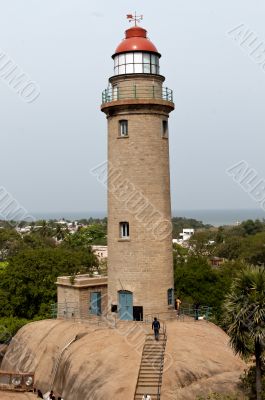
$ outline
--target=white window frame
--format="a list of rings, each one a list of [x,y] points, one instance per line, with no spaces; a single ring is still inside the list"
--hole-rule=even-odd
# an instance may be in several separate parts
[[[119,226],[120,230],[120,237],[121,239],[125,239],[130,237],[129,232],[130,234],[129,229],[129,222],[125,221],[121,222],[120,222]]]
[[[128,137],[128,120],[122,119],[123,120],[119,120],[119,136],[122,137]]]

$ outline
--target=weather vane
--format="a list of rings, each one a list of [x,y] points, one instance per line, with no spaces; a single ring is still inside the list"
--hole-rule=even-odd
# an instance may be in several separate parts
[[[137,25],[137,21],[138,23],[143,19],[143,15],[139,15],[138,17],[136,11],[133,16],[133,14],[127,14],[127,19],[129,19],[129,22],[133,22],[133,20],[136,27]]]

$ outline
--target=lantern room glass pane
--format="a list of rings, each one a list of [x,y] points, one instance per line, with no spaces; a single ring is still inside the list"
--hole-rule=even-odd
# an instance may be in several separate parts
[[[120,54],[119,57],[119,65],[125,64],[125,54]]]
[[[114,75],[125,74],[139,73],[152,74],[159,74],[159,57],[155,54],[144,52],[126,52],[128,53],[119,54],[114,56]]]
[[[126,64],[133,63],[133,53],[127,53],[126,56]]]
[[[144,73],[150,73],[151,72],[150,69],[150,64],[144,64],[143,67],[144,67],[143,70]]]
[[[126,73],[134,73],[134,69],[133,66],[134,68],[133,64],[127,64],[126,67]]]
[[[120,65],[119,68],[119,74],[125,74],[125,65]]]
[[[133,72],[138,73],[143,73],[143,65],[141,64],[135,64],[135,71]]]
[[[158,69],[156,65],[151,65],[151,73],[154,74],[158,74]]]
[[[143,53],[143,63],[150,63],[150,54],[148,53]]]
[[[135,52],[134,55],[134,63],[136,64],[138,63],[142,63],[142,53],[140,52]]]

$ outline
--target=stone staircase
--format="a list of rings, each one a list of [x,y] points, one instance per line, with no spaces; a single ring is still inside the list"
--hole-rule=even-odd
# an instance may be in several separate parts
[[[150,395],[152,400],[160,400],[160,393],[162,382],[163,369],[164,361],[165,350],[167,338],[165,328],[162,333],[160,333],[159,341],[155,341],[153,334],[147,334],[142,354],[142,357],[138,377],[135,393],[134,400],[142,400],[144,394]]]

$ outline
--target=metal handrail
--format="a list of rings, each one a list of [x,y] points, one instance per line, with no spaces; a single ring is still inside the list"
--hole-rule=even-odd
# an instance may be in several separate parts
[[[51,316],[54,320],[58,318],[61,319],[70,320],[93,324],[99,325],[107,325],[110,327],[116,327],[117,323],[117,314],[111,314],[108,312],[103,312],[99,315],[92,314],[89,309],[87,305],[87,310],[81,309],[79,304],[76,302],[64,302],[62,303],[55,303],[51,304]]]
[[[110,87],[106,89],[102,92],[102,104],[109,102],[127,99],[160,99],[168,101],[173,102],[173,91],[167,87],[160,87],[152,85],[129,85],[131,86],[114,87]]]
[[[158,387],[157,396],[157,400],[160,400],[161,396],[162,378],[163,374],[164,362],[164,358],[166,345],[167,339],[166,325],[167,324],[163,323],[163,327],[162,329],[164,337],[163,350],[162,355],[161,353],[160,363],[159,376]]]
[[[178,316],[183,318],[186,316],[193,317],[193,319],[196,315],[196,313],[195,306],[191,304],[187,303],[183,303],[180,307]],[[207,321],[209,321],[209,318],[212,313],[212,308],[213,307],[201,305],[203,306],[199,306],[197,311],[198,313],[198,317],[202,317]]]
[[[64,352],[68,349],[71,344],[75,342],[78,338],[78,335],[74,335],[76,336],[70,340],[63,348],[60,352],[56,360],[53,374],[52,375],[50,386],[50,389],[51,391],[54,385],[55,379],[56,378],[60,363]]]
[[[177,314],[177,310],[173,309],[168,311],[164,311],[159,313],[145,315],[144,322],[146,324],[151,324],[154,318],[155,317],[159,320],[165,321],[170,320],[179,319],[180,321],[181,317],[184,321],[184,317],[195,317],[195,307],[193,304],[187,303],[182,303],[179,310],[179,314]],[[209,319],[212,314],[212,312],[213,308],[209,306],[205,305],[206,306],[202,305],[198,307],[198,316],[201,317],[207,321],[209,321]]]

